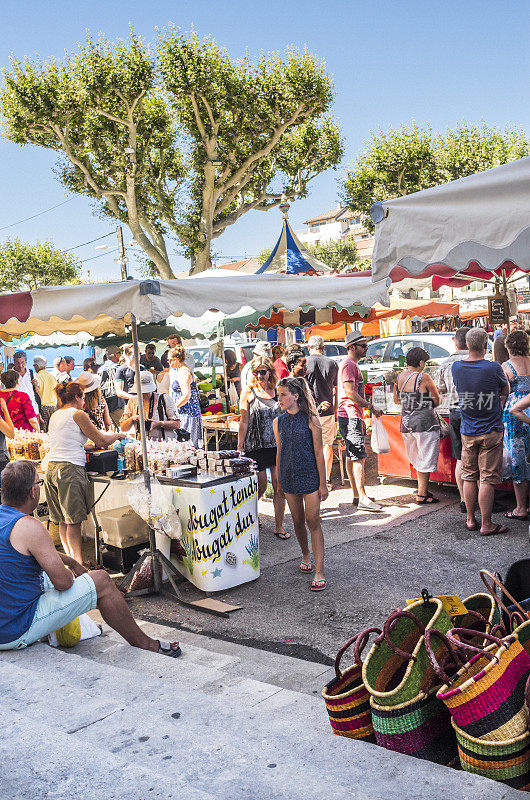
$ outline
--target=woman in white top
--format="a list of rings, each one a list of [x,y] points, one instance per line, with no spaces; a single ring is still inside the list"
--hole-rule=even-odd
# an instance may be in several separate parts
[[[122,437],[122,433],[108,433],[98,430],[84,410],[84,389],[78,382],[60,383],[56,388],[60,408],[51,416],[48,430],[50,445],[46,475],[44,483],[49,511],[50,520],[59,525],[60,538],[65,553],[75,559],[78,563],[82,563],[81,544],[81,525],[88,517],[92,505],[91,486],[85,469],[86,461],[85,445],[89,439],[98,447],[106,448]]]

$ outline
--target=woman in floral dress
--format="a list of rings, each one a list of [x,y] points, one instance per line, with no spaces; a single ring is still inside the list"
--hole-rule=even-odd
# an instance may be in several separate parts
[[[524,520],[528,519],[527,505],[528,501],[528,481],[530,477],[530,428],[510,412],[511,408],[530,393],[530,373],[529,338],[525,331],[517,330],[508,335],[505,343],[509,354],[509,360],[503,363],[502,367],[510,384],[510,392],[505,405],[503,415],[503,420],[505,428],[504,439],[504,448],[509,451],[513,482],[516,499],[516,507],[504,516],[510,518]]]

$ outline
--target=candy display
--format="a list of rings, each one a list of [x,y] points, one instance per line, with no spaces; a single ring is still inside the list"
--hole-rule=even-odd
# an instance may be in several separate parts
[[[206,451],[193,448],[189,442],[181,442],[173,439],[164,441],[147,441],[148,467],[153,474],[168,477],[175,477],[174,468],[184,465],[196,466],[199,472],[207,473],[220,477],[224,475],[239,475],[255,471],[256,467],[254,460],[245,457],[238,451],[234,450],[214,451]],[[143,471],[143,457],[140,442],[133,440],[127,440],[123,448],[124,454],[125,469],[128,473]]]
[[[48,434],[41,432],[36,432],[19,429],[15,429],[15,438],[6,440],[9,454],[11,460],[24,459],[35,461],[41,461],[50,449]]]

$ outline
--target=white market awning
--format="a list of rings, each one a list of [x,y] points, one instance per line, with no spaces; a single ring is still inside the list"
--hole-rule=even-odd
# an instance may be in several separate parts
[[[195,317],[200,317],[211,308],[230,316],[247,307],[262,314],[275,305],[291,311],[306,307],[322,309],[328,306],[339,308],[357,307],[361,316],[367,316],[372,306],[377,302],[388,304],[387,281],[372,282],[369,278],[360,277],[268,275],[207,275],[178,280],[132,280],[111,283],[40,288],[35,291],[0,295],[0,335],[20,336],[29,333],[48,335],[57,331],[68,334],[84,331],[95,336],[110,332],[123,335],[132,313],[138,322],[158,322],[170,316],[183,313]]]
[[[436,187],[395,199],[374,204],[370,212],[375,225],[375,242],[372,274],[375,281],[389,277],[395,282],[404,281],[399,288],[410,285],[409,279],[431,282],[437,278],[451,278],[458,273],[467,272],[471,280],[517,269],[530,272],[530,156],[519,160]]]

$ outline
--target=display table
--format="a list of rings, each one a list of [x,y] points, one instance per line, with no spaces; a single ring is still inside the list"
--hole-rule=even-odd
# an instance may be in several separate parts
[[[258,493],[257,476],[252,474],[237,478],[231,476],[215,477],[206,472],[197,476],[173,481],[163,481],[163,490],[168,493],[177,512],[182,526],[181,544],[186,554],[183,559],[177,558],[170,550],[171,540],[162,533],[156,533],[157,546],[172,562],[181,574],[198,588],[206,592],[213,592],[231,588],[256,579],[260,574],[259,533],[257,506]],[[127,492],[130,481],[101,476],[92,476],[96,501],[95,513],[128,505]],[[105,483],[109,487],[100,495]]]
[[[384,414],[381,418],[389,438],[390,452],[386,454],[377,454],[378,474],[384,476],[416,479],[416,471],[409,462],[400,430],[401,416],[396,414]],[[455,474],[455,468],[456,462],[452,455],[451,442],[450,437],[443,437],[440,443],[440,451],[436,471],[431,474],[430,480],[436,482],[456,485]]]
[[[203,416],[202,419],[205,445],[205,449],[210,449],[209,444],[213,439],[215,442],[214,450],[219,450],[221,441],[225,440],[229,449],[235,448],[234,437],[237,445],[237,437],[239,429],[239,421],[235,420],[228,421],[214,420],[210,420],[207,416]]]
[[[388,435],[390,446],[390,453],[377,455],[378,475],[411,479],[417,479],[416,471],[409,462],[400,428],[401,418],[399,414],[384,414],[381,418]],[[453,457],[450,436],[441,438],[439,456],[436,470],[430,474],[430,481],[456,486],[455,471],[456,461]],[[496,486],[505,490],[513,491],[512,480],[507,480]],[[449,416],[443,412],[443,416],[447,421]]]

